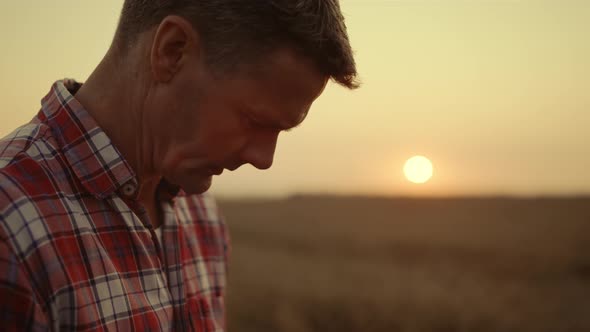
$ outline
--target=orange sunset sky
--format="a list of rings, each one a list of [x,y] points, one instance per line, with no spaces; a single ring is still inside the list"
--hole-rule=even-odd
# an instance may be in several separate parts
[[[341,6],[345,15],[363,86],[352,92],[332,84],[317,102],[301,127],[280,137],[273,169],[260,172],[249,166],[214,179],[212,192],[224,196],[265,196],[286,195],[297,192],[322,192],[391,195],[556,195],[590,193],[590,1],[547,1],[409,0],[405,1],[371,0],[341,0]],[[5,1],[0,0],[0,135],[4,136],[33,117],[39,109],[40,101],[55,80],[71,76],[83,82],[107,50],[115,29],[122,1],[109,0],[93,1],[54,0]],[[402,170],[405,161],[413,155],[426,155],[434,164],[434,177],[424,184],[413,184],[405,179]]]

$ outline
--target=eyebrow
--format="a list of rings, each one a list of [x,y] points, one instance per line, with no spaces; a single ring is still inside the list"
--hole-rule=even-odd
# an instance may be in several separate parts
[[[252,117],[253,117],[255,121],[259,123],[261,126],[278,130],[286,132],[289,132],[296,128],[300,127],[304,120],[307,115],[307,110],[303,115],[301,119],[293,126],[289,125],[285,125],[280,123],[276,123],[275,121],[267,119],[262,119],[257,116],[259,113],[252,108],[248,108]]]
[[[288,132],[301,126],[304,121],[307,117],[310,107],[309,107],[304,111],[306,112],[301,113],[297,123],[293,126],[286,129],[283,129],[287,132]]]
[[[301,126],[303,122],[307,115],[307,112],[305,112],[302,117],[298,121],[295,125],[286,127],[280,126],[281,130],[286,131],[284,132],[289,132]]]
[[[282,130],[286,132],[289,132],[301,126],[302,122],[302,121],[298,123],[295,126],[291,126],[287,128],[283,128]]]
[[[301,122],[300,122],[294,126],[287,126],[280,124],[272,123],[269,121],[270,122],[266,122],[260,123],[263,125],[262,126],[278,130],[286,132],[289,132],[295,129],[301,125]]]

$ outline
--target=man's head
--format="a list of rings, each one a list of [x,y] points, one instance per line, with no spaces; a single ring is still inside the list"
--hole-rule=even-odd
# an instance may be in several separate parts
[[[338,0],[125,0],[114,43],[119,57],[143,57],[142,92],[142,132],[148,136],[152,146],[150,156],[155,171],[190,193],[201,193],[209,188],[212,175],[220,173],[224,168],[234,170],[247,162],[262,170],[271,166],[279,132],[297,126],[304,119],[312,103],[322,92],[329,78],[348,88],[357,88],[355,66]]]

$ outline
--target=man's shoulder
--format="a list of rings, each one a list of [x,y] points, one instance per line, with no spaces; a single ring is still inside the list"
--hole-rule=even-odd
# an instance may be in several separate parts
[[[63,185],[59,184],[62,178],[68,178],[68,173],[59,158],[59,154],[48,127],[41,123],[30,123],[19,128],[0,140],[0,222],[4,222],[9,219],[13,222],[17,219],[24,219],[21,221],[30,221],[37,208],[40,197],[49,197],[58,192]]]
[[[41,122],[31,122],[16,129],[11,133],[0,139],[0,171],[7,169],[13,164],[24,158],[39,162],[43,162],[52,157],[55,152],[55,145],[52,141],[52,137],[50,129],[47,125]]]
[[[11,178],[18,182],[48,177],[64,171],[65,166],[60,159],[60,151],[56,140],[49,126],[41,122],[35,121],[18,128],[6,136],[0,139],[0,173],[4,174],[6,178]],[[12,184],[5,182],[1,182],[0,188]],[[36,189],[45,189],[36,185]]]

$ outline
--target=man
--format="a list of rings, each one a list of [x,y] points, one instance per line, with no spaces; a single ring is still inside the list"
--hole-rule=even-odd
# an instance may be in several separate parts
[[[279,132],[299,125],[329,79],[355,89],[355,65],[337,0],[126,0],[111,48],[84,85],[71,80],[57,81],[43,100],[41,110],[33,120],[0,141],[0,318],[3,330],[122,330],[224,331],[225,327],[224,300],[228,242],[226,229],[211,199],[202,194],[210,187],[212,176],[248,163],[260,169],[270,168]]]

